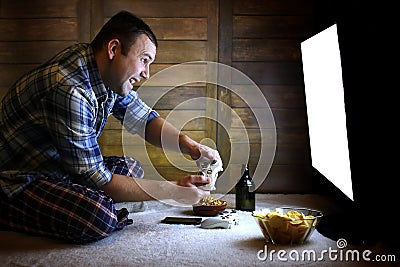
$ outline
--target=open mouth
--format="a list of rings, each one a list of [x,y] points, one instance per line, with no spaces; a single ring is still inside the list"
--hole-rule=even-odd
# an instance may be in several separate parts
[[[129,81],[129,82],[132,86],[137,82],[134,78],[130,78]]]

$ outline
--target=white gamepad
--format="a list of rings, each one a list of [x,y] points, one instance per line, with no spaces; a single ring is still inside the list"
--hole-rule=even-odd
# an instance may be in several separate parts
[[[200,158],[197,162],[197,164],[199,168],[199,174],[201,174],[205,176],[210,178],[210,183],[206,185],[200,186],[198,187],[204,190],[213,191],[211,190],[216,190],[215,184],[218,176],[218,172],[223,171],[222,162],[221,160],[215,160],[211,161],[208,159],[204,158]]]
[[[230,229],[232,225],[238,225],[238,219],[235,211],[225,211],[220,213],[218,217],[214,217],[208,218],[202,221],[200,227],[203,228],[210,229],[221,228],[226,229]]]
[[[202,221],[200,228],[213,229],[218,228],[229,229],[231,228],[231,224],[228,220],[217,217],[210,217],[212,218],[208,218]]]

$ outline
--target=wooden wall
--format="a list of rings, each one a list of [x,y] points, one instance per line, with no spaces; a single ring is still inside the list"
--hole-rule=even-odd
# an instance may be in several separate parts
[[[87,28],[87,24],[78,10],[79,1],[75,0],[53,1],[49,0],[37,1],[27,1],[17,0],[13,1],[5,0],[0,0],[0,67],[1,71],[0,78],[0,95],[2,96],[6,90],[19,76],[48,59],[57,52],[70,45],[79,41],[88,40],[89,36],[80,28]]]
[[[159,39],[159,46],[155,63],[150,67],[152,75],[180,63],[191,61],[210,61],[223,63],[242,71],[255,82],[267,99],[275,120],[277,137],[276,153],[270,173],[258,192],[308,192],[312,190],[311,169],[300,48],[300,42],[321,30],[319,13],[320,5],[319,0],[232,0],[175,0],[171,1],[155,0],[69,0],[49,1],[0,0],[0,97],[20,75],[48,59],[58,51],[76,42],[87,42],[91,40],[105,21],[120,10],[128,10],[138,15],[148,22]],[[229,139],[216,121],[218,117],[218,108],[200,97],[214,98],[227,104],[239,115],[246,127],[250,138],[250,168],[251,172],[259,164],[260,128],[250,110],[254,109],[263,110],[264,106],[247,106],[239,96],[226,89],[212,84],[198,82],[175,87],[159,99],[154,107],[164,117],[174,110],[172,120],[178,123],[189,116],[199,118],[184,123],[181,129],[198,141],[218,147],[225,162],[229,162]],[[111,117],[99,142],[105,155],[131,155],[144,162],[146,175],[151,176],[157,173],[168,179],[174,179],[194,169],[194,163],[173,154],[171,162],[161,150],[145,144],[146,150],[142,153],[144,143],[135,138],[126,137],[119,122]],[[139,88],[140,95],[145,99],[165,89],[165,84]],[[194,98],[199,98],[195,105],[177,105]],[[242,94],[251,95],[251,91],[243,90]],[[205,71],[205,67],[200,64],[200,71]],[[232,84],[238,83],[233,78]],[[177,161],[179,166],[173,166]]]
[[[294,0],[284,1],[274,0],[264,1],[260,0],[252,1],[221,1],[220,43],[219,61],[229,65],[247,74],[257,85],[267,99],[275,120],[277,142],[274,160],[270,171],[259,191],[264,192],[306,192],[312,190],[311,169],[311,162],[308,138],[308,131],[306,115],[300,44],[304,40],[318,32],[316,12],[319,7],[316,1],[312,0],[298,1]],[[266,109],[262,106],[247,106],[237,94],[231,94],[230,105],[241,117],[249,132],[251,153],[250,158],[250,172],[254,170],[259,163],[260,139],[260,129],[252,112],[255,109]],[[242,92],[242,95],[250,95],[255,92]]]

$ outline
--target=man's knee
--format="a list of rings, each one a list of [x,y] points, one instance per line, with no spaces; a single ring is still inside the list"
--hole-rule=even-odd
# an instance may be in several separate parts
[[[69,239],[75,243],[88,243],[96,241],[105,238],[109,236],[116,230],[118,225],[118,221],[117,214],[112,204],[106,203],[99,203],[96,205],[88,206],[86,209],[86,216],[82,217],[75,218],[75,223],[71,223],[69,230],[67,234],[67,239]]]

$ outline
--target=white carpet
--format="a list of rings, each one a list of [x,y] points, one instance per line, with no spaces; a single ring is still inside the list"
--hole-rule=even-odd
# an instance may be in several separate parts
[[[146,203],[146,211],[130,214],[130,218],[134,219],[134,224],[129,226],[105,239],[88,245],[71,245],[58,241],[11,232],[0,232],[0,266],[171,266],[319,266],[350,266],[361,262],[332,260],[325,254],[322,261],[317,259],[296,260],[290,259],[306,250],[315,252],[317,256],[321,256],[321,250],[338,249],[335,241],[326,238],[315,231],[307,244],[299,246],[276,246],[266,243],[258,226],[249,212],[239,212],[239,225],[234,226],[230,229],[203,229],[198,226],[188,225],[170,225],[159,223],[166,216],[194,216],[190,208],[176,207],[154,201]],[[287,206],[306,207],[320,210],[325,213],[335,210],[335,206],[322,196],[312,195],[296,195],[267,194],[257,195],[256,202],[257,208]],[[226,195],[223,199],[227,200],[230,208],[234,208],[234,195]],[[376,254],[384,248],[380,246],[376,248],[369,248]],[[276,251],[283,250],[286,256],[279,258]],[[266,248],[268,254],[260,253],[258,258],[257,253]],[[269,255],[267,259],[262,260],[265,255]],[[367,248],[355,248],[361,251]],[[394,266],[393,262],[386,266]]]

